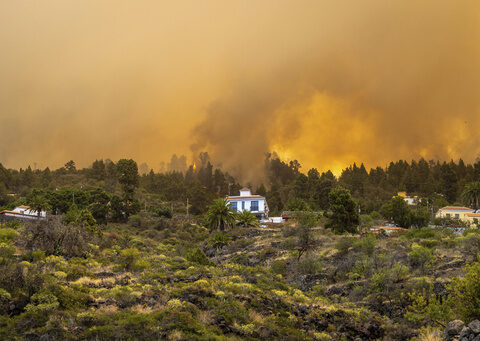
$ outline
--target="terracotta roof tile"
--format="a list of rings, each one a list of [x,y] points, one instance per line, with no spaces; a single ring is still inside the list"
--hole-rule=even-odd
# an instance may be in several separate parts
[[[466,211],[474,211],[473,209],[465,207],[455,206],[447,206],[440,209],[441,210],[449,210]]]

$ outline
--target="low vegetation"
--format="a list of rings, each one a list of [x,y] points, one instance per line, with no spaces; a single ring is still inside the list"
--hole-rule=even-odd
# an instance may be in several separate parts
[[[273,212],[289,207],[292,219],[285,223],[274,225],[259,221],[251,212],[236,213],[223,197],[229,190],[241,188],[228,174],[214,170],[205,154],[198,170],[188,169],[183,173],[156,174],[152,172],[140,176],[134,160],[121,160],[115,164],[96,161],[90,169],[77,171],[73,162],[47,177],[48,172],[22,171],[21,175],[0,168],[0,176],[22,179],[19,194],[2,197],[3,208],[10,209],[16,205],[29,204],[34,209],[48,211],[48,218],[29,221],[3,220],[0,229],[0,339],[74,339],[97,340],[122,339],[214,340],[233,339],[356,340],[436,340],[451,320],[459,319],[468,323],[480,318],[480,262],[478,258],[480,231],[474,227],[459,233],[447,228],[451,222],[432,220],[428,209],[462,198],[466,204],[477,205],[476,183],[442,195],[432,192],[425,202],[411,208],[400,198],[374,190],[369,177],[384,178],[383,170],[373,170],[366,177],[362,167],[350,167],[338,180],[329,172],[321,174],[311,169],[306,176],[298,171],[299,163],[285,163],[271,156],[267,157],[269,187],[259,186],[258,193],[266,195]],[[410,229],[388,235],[367,233],[369,228],[387,221]],[[427,167],[441,179],[462,165],[433,165]],[[413,165],[403,165],[413,179],[396,184],[384,179],[385,188],[415,184]],[[476,169],[464,165],[466,174],[474,176]],[[393,163],[387,173],[393,176],[397,165]]]

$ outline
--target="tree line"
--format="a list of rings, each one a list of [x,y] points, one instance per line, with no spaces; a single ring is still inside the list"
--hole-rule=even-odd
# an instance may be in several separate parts
[[[464,196],[464,187],[480,180],[480,160],[468,165],[463,160],[446,162],[421,160],[408,162],[403,160],[392,162],[384,167],[378,167],[367,170],[363,163],[359,167],[356,163],[344,169],[338,177],[329,170],[321,172],[316,169],[303,170],[301,165],[297,160],[287,161],[282,160],[275,154],[268,153],[265,158],[264,171],[253,185],[249,184],[255,194],[266,196],[270,209],[271,215],[277,215],[286,210],[307,210],[322,211],[330,209],[329,193],[336,188],[344,188],[348,190],[359,205],[362,213],[381,212],[384,205],[399,191],[406,191],[410,195],[417,195],[425,200],[421,203],[431,211],[447,204],[462,203],[478,205],[478,196]],[[29,196],[33,189],[48,191],[56,194],[48,194],[52,211],[65,212],[67,198],[76,197],[76,205],[83,205],[84,197],[95,197],[94,202],[109,201],[113,207],[118,207],[116,213],[110,213],[111,216],[127,216],[139,209],[140,201],[146,201],[145,196],[154,195],[158,200],[166,202],[185,202],[188,198],[190,214],[204,214],[211,200],[230,194],[236,194],[241,187],[240,181],[220,168],[214,167],[215,162],[204,152],[197,157],[197,164],[188,166],[184,172],[174,170],[162,172],[146,171],[140,175],[135,161],[129,160],[114,162],[110,160],[95,160],[89,167],[78,170],[74,161],[67,162],[64,166],[54,170],[47,168],[40,170],[29,167],[25,169],[8,169],[0,164],[0,208],[11,208],[19,199]],[[57,205],[58,197],[64,198],[62,206]]]

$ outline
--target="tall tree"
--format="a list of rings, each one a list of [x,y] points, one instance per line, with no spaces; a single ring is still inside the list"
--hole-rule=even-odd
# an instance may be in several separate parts
[[[357,227],[359,223],[359,216],[357,210],[357,205],[348,190],[343,188],[332,189],[329,195],[329,203],[331,212],[328,216],[326,227],[333,229],[335,233],[342,233],[349,232],[353,233],[357,231]]]
[[[74,161],[72,160],[71,160],[67,162],[64,166],[66,170],[70,173],[74,173],[76,170],[76,165]]]
[[[105,163],[102,161],[104,160],[95,160],[92,165],[91,168],[90,172],[89,172],[91,177],[96,180],[104,180],[106,176],[106,172]]]
[[[137,164],[134,160],[130,159],[122,159],[118,161],[116,166],[117,170],[118,180],[122,187],[123,193],[123,203],[124,201],[123,209],[124,215],[126,220],[130,215],[137,213],[140,209],[140,205],[138,201],[139,200],[135,200],[135,190],[139,184],[139,179],[138,168]]]
[[[131,159],[120,159],[116,165],[118,177],[118,180],[122,187],[125,197],[133,198],[134,191],[138,187],[139,183],[139,176],[137,163]]]
[[[480,198],[480,181],[475,181],[467,184],[466,184],[462,193],[462,199],[464,203],[470,206],[471,205],[475,208],[473,209],[477,209],[479,208]]]
[[[452,203],[456,200],[457,196],[457,176],[454,170],[451,165],[444,162],[440,168],[440,192],[444,194],[449,202]]]
[[[408,205],[402,197],[393,197],[389,202],[382,206],[381,211],[385,218],[392,220],[398,225],[406,228],[410,227],[411,223],[411,211]]]

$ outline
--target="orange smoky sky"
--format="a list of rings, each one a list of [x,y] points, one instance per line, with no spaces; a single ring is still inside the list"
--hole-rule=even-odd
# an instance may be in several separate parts
[[[81,166],[88,166],[94,159],[131,157],[156,169],[174,153],[191,156],[207,150],[214,160],[233,172],[250,178],[262,166],[265,152],[275,151],[284,158],[296,158],[307,168],[313,167],[338,170],[352,162],[364,162],[369,166],[383,165],[390,160],[420,158],[474,160],[480,150],[480,2],[471,0],[450,0],[392,1],[376,0],[216,1],[30,0],[0,2],[0,162],[9,167],[46,166],[59,167],[72,158]]]

